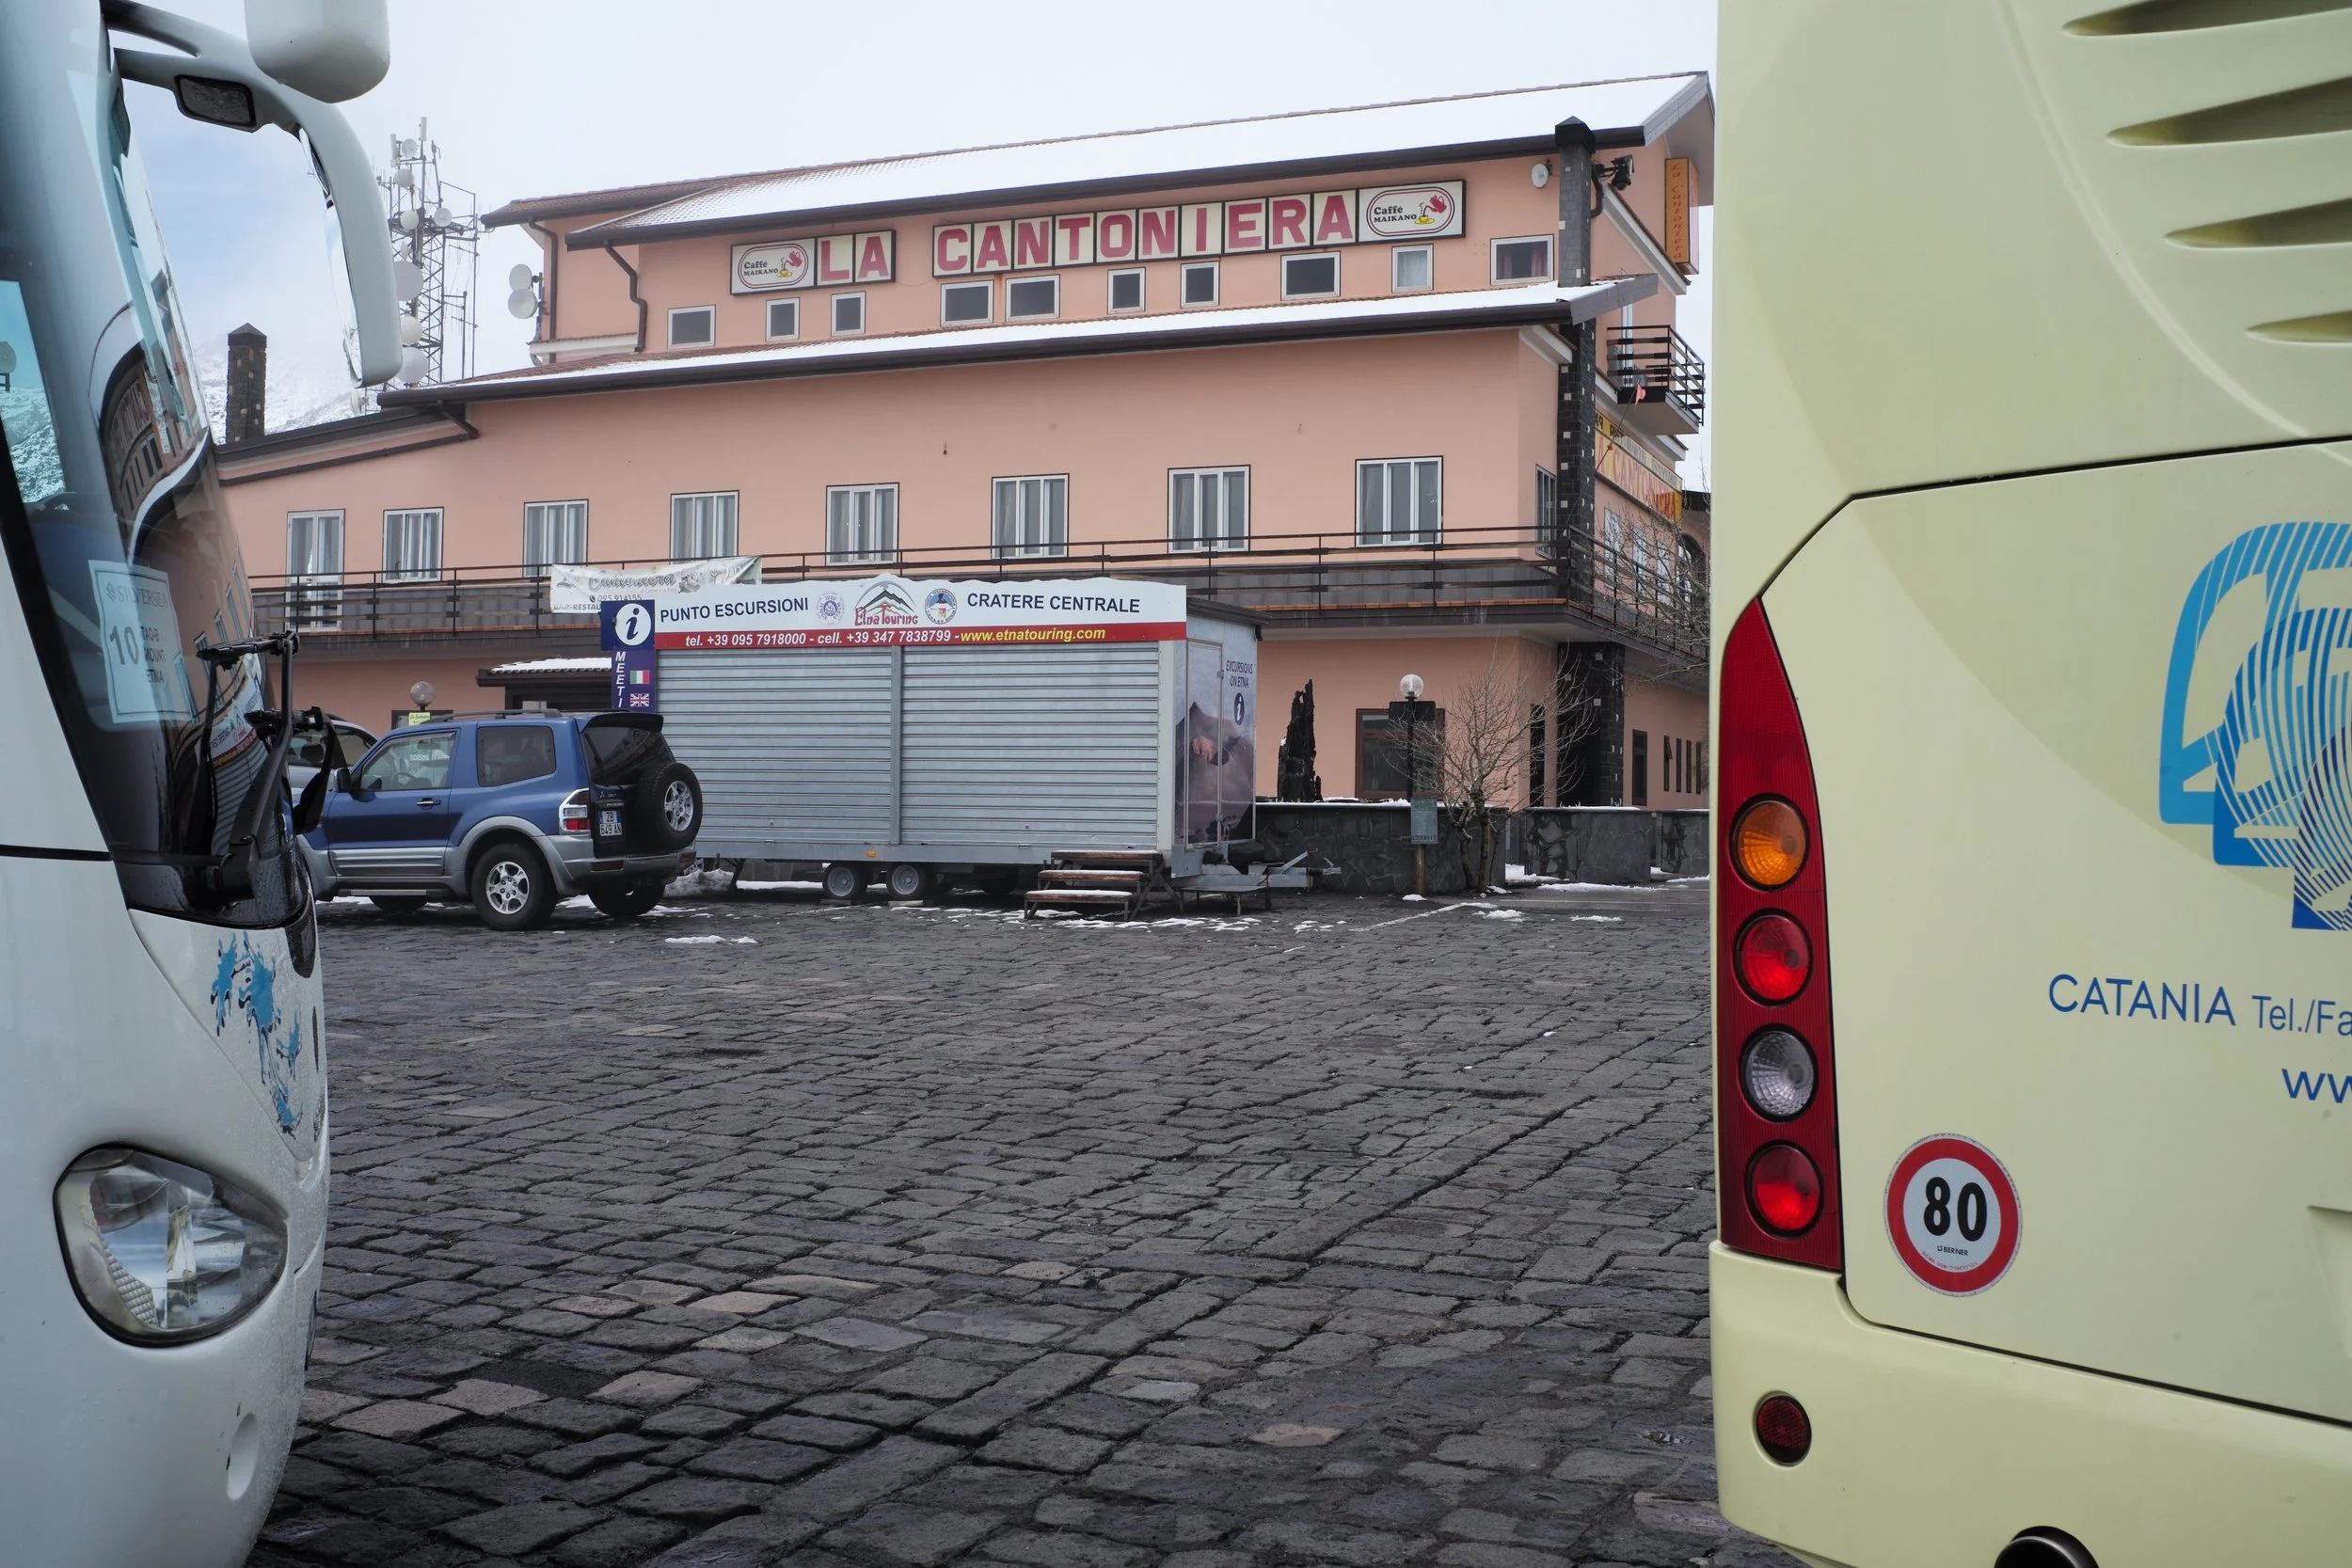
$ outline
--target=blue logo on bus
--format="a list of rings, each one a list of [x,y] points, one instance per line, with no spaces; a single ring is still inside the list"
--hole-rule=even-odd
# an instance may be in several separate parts
[[[2159,806],[2165,822],[2211,826],[2213,860],[2221,864],[2269,866],[2293,873],[2294,927],[2352,931],[2352,524],[2306,522],[2270,525],[2241,534],[2209,562],[2189,590],[2175,634],[2167,677],[2160,754]]]

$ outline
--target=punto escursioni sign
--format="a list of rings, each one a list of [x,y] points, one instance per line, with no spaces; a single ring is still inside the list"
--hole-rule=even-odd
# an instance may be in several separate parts
[[[932,229],[930,262],[933,277],[950,277],[1049,267],[1109,264],[1460,236],[1463,231],[1463,182],[1441,181],[1387,186],[943,224]]]
[[[732,293],[740,293],[814,287],[848,286],[894,280],[895,230],[884,230],[772,242],[736,245],[732,248]]]

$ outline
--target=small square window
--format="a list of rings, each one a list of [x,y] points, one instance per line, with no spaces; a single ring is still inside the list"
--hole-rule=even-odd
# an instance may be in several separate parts
[[[993,312],[993,285],[986,281],[945,285],[942,290],[942,320],[945,325],[982,324],[991,321]]]
[[[1499,239],[1493,242],[1491,280],[1496,283],[1549,277],[1551,272],[1551,243],[1549,237]]]
[[[1391,250],[1392,292],[1415,292],[1430,290],[1434,285],[1434,249],[1427,245],[1396,246]]]
[[[673,309],[668,312],[669,344],[674,347],[710,345],[715,341],[715,307],[704,307]]]
[[[1218,268],[1215,262],[1186,264],[1182,270],[1181,300],[1184,306],[1215,306],[1218,300]]]
[[[1018,278],[1007,283],[1007,320],[1049,318],[1058,315],[1058,277]]]
[[[1142,269],[1114,270],[1109,275],[1109,309],[1114,312],[1142,310],[1145,303],[1145,273]]]
[[[1336,253],[1285,256],[1282,260],[1282,294],[1285,299],[1336,297],[1340,292],[1340,260]]]
[[[863,293],[838,294],[832,296],[832,330],[834,335],[853,335],[865,331],[866,296]]]
[[[795,298],[771,300],[767,306],[767,336],[771,341],[797,339],[800,331],[799,300]]]

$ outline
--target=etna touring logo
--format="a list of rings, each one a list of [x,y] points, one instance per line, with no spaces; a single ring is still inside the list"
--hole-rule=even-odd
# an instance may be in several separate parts
[[[873,584],[860,599],[854,611],[853,622],[858,626],[903,627],[918,625],[918,619],[908,586],[894,579],[882,579]]]
[[[2174,638],[2168,673],[2160,752],[2159,805],[2165,822],[2210,827],[2213,858],[2219,864],[2268,866],[2292,873],[2294,927],[2352,931],[2352,524],[2305,522],[2270,525],[2243,533],[2204,566],[2188,592]]]

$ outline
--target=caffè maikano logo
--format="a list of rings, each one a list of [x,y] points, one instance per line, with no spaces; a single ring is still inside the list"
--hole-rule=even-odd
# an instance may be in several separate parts
[[[1453,181],[1390,186],[935,225],[931,234],[931,272],[942,277],[1056,266],[1085,266],[1456,236],[1463,232],[1463,182]]]

